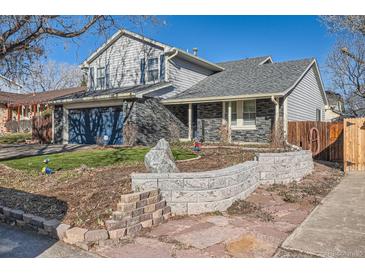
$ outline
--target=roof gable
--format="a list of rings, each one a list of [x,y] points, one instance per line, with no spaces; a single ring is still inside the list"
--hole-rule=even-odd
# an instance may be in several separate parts
[[[289,61],[285,62],[273,63],[269,56],[259,57],[227,62],[218,63],[226,70],[213,74],[180,94],[170,99],[172,100],[187,99],[194,99],[208,97],[220,97],[227,96],[232,97],[237,96],[252,95],[279,94],[284,95],[300,80],[313,63],[315,59],[308,59]]]

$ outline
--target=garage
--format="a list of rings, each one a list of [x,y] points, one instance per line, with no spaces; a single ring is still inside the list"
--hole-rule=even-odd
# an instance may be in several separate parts
[[[100,107],[96,108],[68,109],[68,130],[69,134],[68,139],[68,143],[73,144],[93,144],[116,145],[123,144],[123,123],[125,115],[122,110],[122,107]]]

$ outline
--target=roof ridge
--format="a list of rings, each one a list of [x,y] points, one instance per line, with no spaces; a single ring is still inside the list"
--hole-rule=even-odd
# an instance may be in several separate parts
[[[251,60],[260,59],[266,59],[272,57],[269,55],[263,55],[265,56],[250,57],[234,60],[233,60],[218,62],[215,64],[225,64],[237,62],[247,61]]]

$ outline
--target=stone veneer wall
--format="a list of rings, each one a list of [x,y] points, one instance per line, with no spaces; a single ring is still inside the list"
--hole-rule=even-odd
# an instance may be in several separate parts
[[[222,124],[222,114],[223,116],[222,102],[216,102],[214,103],[203,103],[197,105],[197,133],[199,137],[203,138],[204,141],[209,142],[220,142],[220,131],[219,129]]]
[[[165,138],[168,141],[175,141],[180,138],[186,138],[188,134],[188,127],[183,124],[178,118],[156,99],[149,98],[151,99],[140,99],[129,102],[129,107],[133,104],[130,114],[126,122],[136,125],[138,129],[136,144],[141,145],[155,145],[161,138]]]
[[[256,130],[231,130],[231,137],[233,142],[250,142],[267,143],[271,141],[271,135],[275,120],[275,106],[271,99],[257,99],[256,102]],[[280,107],[279,111],[280,119],[282,119],[283,115],[283,102],[282,98],[279,102]]]
[[[243,199],[256,189],[259,184],[266,183],[286,183],[299,180],[313,171],[313,163],[312,156],[310,151],[294,151],[296,152],[276,153],[259,153],[255,161],[250,161],[230,167],[224,169],[204,172],[186,173],[146,174],[132,174],[132,188],[145,190],[150,189],[160,189],[161,193],[174,214],[197,214],[201,213],[226,210],[236,199]]]
[[[178,119],[182,122],[180,129],[181,135],[180,133],[180,138],[188,138],[188,129],[189,123],[188,125],[189,115],[189,105],[187,104],[184,104],[180,105],[166,105],[165,107]]]

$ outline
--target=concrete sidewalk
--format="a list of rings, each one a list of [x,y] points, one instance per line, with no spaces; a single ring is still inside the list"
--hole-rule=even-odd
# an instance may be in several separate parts
[[[28,231],[22,230],[18,228],[3,224],[0,224],[0,258],[33,258],[37,257],[50,258],[88,258],[99,257],[96,255],[82,250],[76,247],[71,246],[59,241]]]
[[[71,144],[59,145],[47,144],[43,145],[37,144],[12,144],[10,145],[0,145],[0,160],[6,160],[16,158],[20,158],[30,156],[44,155],[48,154],[57,153],[68,152],[85,149],[94,148],[97,146],[93,145],[83,145]]]
[[[314,256],[325,257],[365,257],[365,172],[356,172],[346,175],[342,181],[322,202],[294,232],[286,239],[282,245],[283,250],[298,252]]]

